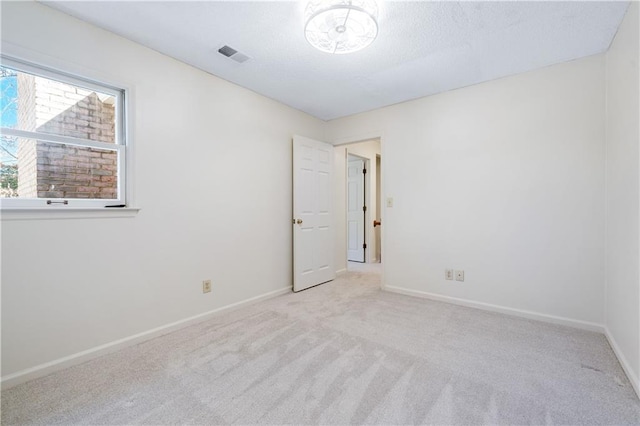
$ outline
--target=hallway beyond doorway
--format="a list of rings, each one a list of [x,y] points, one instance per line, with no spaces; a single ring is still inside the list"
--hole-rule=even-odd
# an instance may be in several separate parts
[[[347,264],[347,272],[351,272],[374,273],[380,276],[382,273],[382,263],[365,263],[353,262],[349,261]]]

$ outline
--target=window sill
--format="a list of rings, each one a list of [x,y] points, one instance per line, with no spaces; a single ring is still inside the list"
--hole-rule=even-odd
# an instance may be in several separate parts
[[[76,219],[113,218],[126,218],[135,217],[141,209],[132,207],[120,208],[93,208],[54,207],[50,208],[5,208],[0,211],[0,217],[2,221],[39,220]]]

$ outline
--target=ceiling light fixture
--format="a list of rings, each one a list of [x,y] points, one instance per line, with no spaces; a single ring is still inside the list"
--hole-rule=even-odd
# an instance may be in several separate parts
[[[374,0],[313,0],[308,3],[305,13],[306,22],[305,27],[305,37],[312,46],[324,52],[336,54],[344,54],[353,52],[363,49],[372,43],[378,34],[377,13],[377,6]]]

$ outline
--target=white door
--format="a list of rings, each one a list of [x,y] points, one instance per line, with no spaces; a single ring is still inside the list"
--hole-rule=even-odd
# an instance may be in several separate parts
[[[364,160],[349,155],[347,166],[347,259],[350,261],[365,262],[365,217],[364,170],[365,164]]]
[[[332,200],[333,188],[333,146],[326,143],[299,136],[294,136],[293,143],[293,243],[293,257],[294,271],[293,288],[295,292],[335,279],[333,243],[334,245]]]

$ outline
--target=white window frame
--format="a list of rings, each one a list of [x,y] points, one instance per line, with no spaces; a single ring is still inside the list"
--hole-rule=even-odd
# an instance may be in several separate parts
[[[128,207],[127,198],[127,119],[126,108],[127,90],[103,83],[77,76],[6,56],[0,54],[0,65],[22,72],[110,95],[115,96],[115,139],[114,143],[103,142],[87,139],[0,127],[0,134],[57,144],[79,146],[117,152],[117,197],[113,199],[40,198],[0,198],[0,211],[18,210],[89,209],[103,209],[110,206]]]

